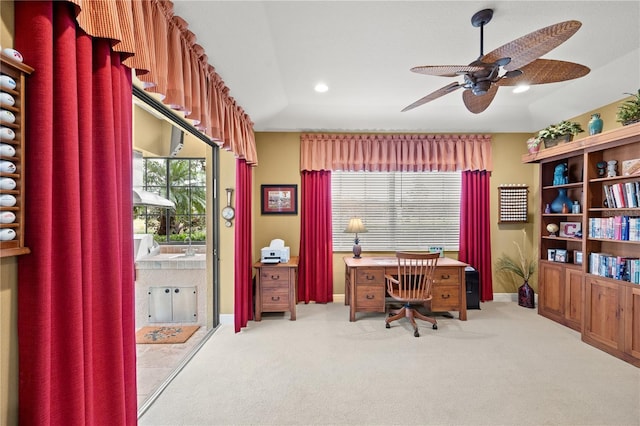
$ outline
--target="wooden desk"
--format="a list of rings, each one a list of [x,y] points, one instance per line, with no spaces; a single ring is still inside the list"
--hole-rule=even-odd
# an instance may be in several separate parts
[[[397,259],[393,257],[364,257],[357,259],[350,256],[345,256],[345,304],[350,305],[350,321],[355,321],[356,312],[385,312],[385,298],[386,294],[385,273],[392,274],[397,274]],[[465,268],[469,265],[456,260],[444,257],[438,259],[432,292],[431,312],[458,311],[460,320],[467,320],[466,301]]]
[[[261,321],[262,317],[262,312],[290,312],[290,320],[296,320],[296,296],[297,278],[298,256],[291,256],[289,262],[285,263],[267,263],[257,262],[252,266],[257,269],[256,282],[255,321]]]

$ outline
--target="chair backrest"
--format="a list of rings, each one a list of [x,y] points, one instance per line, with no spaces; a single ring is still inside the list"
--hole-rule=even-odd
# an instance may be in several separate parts
[[[431,295],[431,290],[433,282],[433,278],[437,263],[439,253],[396,252],[398,264],[398,286],[395,295],[402,299],[429,299]]]

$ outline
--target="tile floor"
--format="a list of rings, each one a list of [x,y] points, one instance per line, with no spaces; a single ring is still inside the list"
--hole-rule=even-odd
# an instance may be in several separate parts
[[[138,410],[145,402],[154,392],[172,373],[180,364],[191,351],[206,335],[208,331],[205,326],[201,326],[185,343],[177,344],[136,344],[137,360],[137,392]]]

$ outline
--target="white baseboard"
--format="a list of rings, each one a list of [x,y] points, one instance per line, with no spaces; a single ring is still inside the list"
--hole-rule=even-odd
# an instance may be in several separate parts
[[[493,301],[496,302],[517,302],[518,298],[518,294],[516,293],[494,293]],[[534,299],[537,307],[538,299],[538,295],[537,292],[534,296]]]

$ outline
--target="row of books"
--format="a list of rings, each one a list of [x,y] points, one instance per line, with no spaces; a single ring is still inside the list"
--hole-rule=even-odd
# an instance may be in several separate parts
[[[640,217],[621,216],[603,217],[602,218],[592,217],[589,218],[589,238],[607,239],[629,241],[640,241]]]
[[[629,282],[636,284],[640,284],[640,259],[631,257],[613,256],[612,254],[596,252],[589,253],[589,273],[601,276]]]
[[[635,208],[640,207],[640,181],[631,181],[633,182],[617,183],[609,185],[603,185],[604,195],[607,203],[607,207],[612,208]]]

